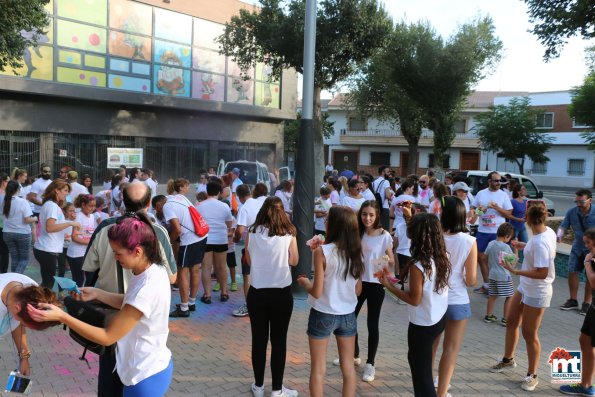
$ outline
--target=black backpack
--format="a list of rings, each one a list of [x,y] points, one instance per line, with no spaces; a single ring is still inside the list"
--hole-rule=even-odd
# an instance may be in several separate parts
[[[386,179],[382,180],[376,189],[374,193],[374,196],[379,207],[382,211],[383,205],[383,201],[382,196],[379,192],[379,190],[383,185],[385,181],[386,183]]]

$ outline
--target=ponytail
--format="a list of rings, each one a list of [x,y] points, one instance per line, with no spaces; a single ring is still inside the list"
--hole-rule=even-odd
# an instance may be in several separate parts
[[[19,183],[18,182],[14,180],[10,180],[7,185],[5,192],[3,211],[4,217],[8,217],[10,212],[12,199],[15,194],[19,191],[20,187]]]

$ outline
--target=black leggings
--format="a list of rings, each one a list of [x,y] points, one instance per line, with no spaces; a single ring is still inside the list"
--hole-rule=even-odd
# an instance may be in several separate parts
[[[59,253],[55,253],[43,251],[34,248],[33,251],[35,259],[39,262],[42,281],[41,286],[52,288],[54,284],[54,277],[56,273],[56,269],[58,262],[58,257]]]
[[[432,368],[432,347],[436,337],[444,331],[446,315],[441,320],[432,326],[419,326],[409,322],[408,333],[408,360],[411,372],[415,397],[435,397],[437,393],[433,383]]]
[[[366,299],[368,312],[367,318],[368,338],[368,357],[366,362],[372,365],[374,365],[376,355],[379,343],[379,321],[381,309],[385,295],[384,287],[380,283],[362,282],[362,288],[355,311],[356,318],[357,317]],[[356,334],[355,345],[355,357],[358,358],[360,353],[358,339],[358,334]]]
[[[84,261],[84,256],[78,257],[74,257],[66,256],[67,260],[70,267],[72,279],[77,285],[78,287],[82,287],[84,285],[85,277],[85,273],[82,268]]]
[[[270,333],[271,347],[271,358],[272,390],[282,390],[284,370],[286,361],[286,352],[287,334],[293,308],[293,296],[290,287],[282,288],[265,288],[257,289],[251,286],[247,295],[246,301],[250,319],[252,338],[252,363],[255,381],[255,385],[261,387],[264,383],[267,347]]]
[[[9,251],[7,246],[3,238],[3,230],[4,229],[0,228],[0,273],[7,273],[9,264]],[[17,264],[13,264],[14,267]]]

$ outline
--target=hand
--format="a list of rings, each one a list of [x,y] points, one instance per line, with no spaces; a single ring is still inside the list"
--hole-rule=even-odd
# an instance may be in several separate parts
[[[593,260],[594,254],[591,250],[585,257],[584,263],[585,261],[585,263],[590,262]]]
[[[94,287],[82,287],[78,289],[81,291],[81,294],[74,294],[75,299],[84,301],[99,300],[100,290]]]
[[[72,227],[78,229],[82,228],[82,226],[79,222],[71,221],[70,223]]]
[[[61,309],[55,305],[44,303],[38,303],[36,309],[32,304],[27,304],[27,310],[29,314],[33,320],[38,322],[55,321],[62,322],[63,317],[66,313]]]
[[[298,284],[305,289],[308,289],[311,283],[309,279],[304,275],[300,275],[297,279]]]
[[[22,358],[24,359],[20,359],[19,370],[20,374],[26,376],[30,376],[30,368],[29,359],[27,358]]]
[[[385,287],[387,288],[392,285],[389,279],[388,275],[383,272],[379,272],[377,276],[378,281]]]

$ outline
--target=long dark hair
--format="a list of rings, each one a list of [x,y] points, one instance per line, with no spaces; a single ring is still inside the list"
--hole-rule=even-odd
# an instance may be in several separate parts
[[[380,208],[376,200],[365,200],[362,204],[358,213],[358,218],[357,218],[360,236],[363,236],[365,232],[365,227],[362,221],[362,213],[364,208],[370,207],[374,209],[376,216],[373,226],[374,230],[380,228]]]
[[[255,233],[260,226],[268,229],[268,236],[282,236],[289,235],[296,236],[297,232],[295,226],[292,224],[284,210],[283,204],[280,198],[276,196],[271,196],[266,199],[256,217],[254,224],[249,229],[249,233]]]
[[[432,259],[434,262],[436,270],[434,291],[440,293],[448,287],[448,280],[450,275],[451,267],[444,241],[439,219],[433,214],[425,213],[419,213],[413,216],[407,227],[407,236],[411,241],[411,258],[404,270],[402,279],[406,281],[411,265],[416,262],[419,262],[424,270],[424,277],[428,278],[432,277]]]
[[[330,208],[328,216],[328,223],[325,244],[333,243],[336,245],[339,255],[343,257],[347,264],[344,271],[343,277],[346,281],[348,273],[357,280],[364,271],[364,266],[361,245],[361,238],[358,232],[358,223],[355,213],[350,208],[338,206]]]
[[[445,196],[440,199],[436,198],[436,199],[441,200],[442,209],[440,221],[443,231],[452,233],[467,232],[468,230],[466,226],[466,208],[463,202],[458,198],[454,196]]]
[[[395,193],[395,197],[397,197],[405,193],[405,192],[409,187],[413,187],[416,185],[414,181],[410,179],[406,179],[400,186]]]
[[[11,207],[12,197],[18,192],[20,188],[20,184],[15,180],[10,180],[7,184],[5,189],[5,193],[3,211],[4,216],[8,218],[10,211]]]

